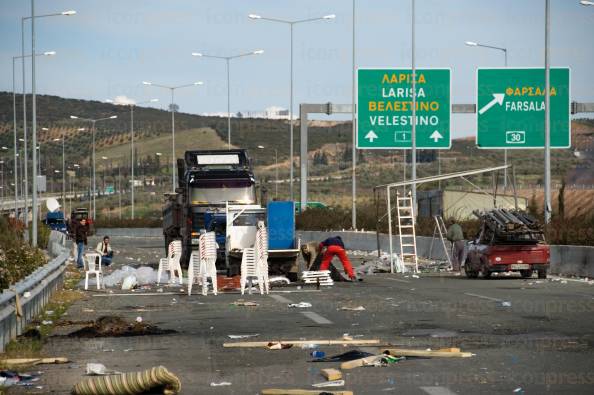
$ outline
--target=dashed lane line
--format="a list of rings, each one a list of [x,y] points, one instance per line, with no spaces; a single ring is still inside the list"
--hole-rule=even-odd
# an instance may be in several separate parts
[[[445,387],[439,386],[431,386],[427,387],[420,387],[420,389],[430,395],[456,395],[456,393],[452,392],[452,391]]]
[[[331,321],[320,315],[312,311],[305,311],[300,313],[302,314],[313,321],[318,324],[324,324],[322,325],[332,324],[332,321]]]
[[[289,304],[293,303],[290,299],[286,298],[285,297],[281,295],[272,294],[268,296],[270,297],[281,303]]]

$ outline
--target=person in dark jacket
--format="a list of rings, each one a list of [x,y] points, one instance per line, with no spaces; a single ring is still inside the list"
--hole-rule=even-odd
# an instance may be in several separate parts
[[[454,220],[452,220],[452,224],[448,228],[446,237],[452,244],[453,251],[452,258],[452,270],[459,273],[463,264],[465,245],[466,245],[463,234],[463,231],[460,225]]]
[[[84,248],[87,243],[87,239],[89,228],[86,219],[83,218],[74,225],[74,233],[73,238],[77,246],[77,268],[84,268],[83,256]]]
[[[346,253],[344,244],[340,236],[331,237],[321,242],[319,246],[321,251],[323,251],[323,256],[321,265],[319,270],[328,270],[334,256],[338,256],[346,273],[351,280],[355,280],[356,276]]]

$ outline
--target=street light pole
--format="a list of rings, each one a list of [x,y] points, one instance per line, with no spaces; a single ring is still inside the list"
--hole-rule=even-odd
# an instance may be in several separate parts
[[[413,182],[416,180],[416,105],[416,76],[415,53],[415,0],[411,0],[411,49],[412,95],[412,124],[411,141],[412,145],[411,160],[412,169],[411,173],[412,187],[412,213],[413,217],[417,215],[417,210],[416,206],[417,202],[416,193],[416,183]],[[405,165],[406,163],[406,150],[405,152]]]
[[[15,220],[19,219],[18,218],[18,173],[17,175],[18,163],[17,159],[18,157],[17,132],[16,107],[16,98],[15,75],[15,59],[13,56],[12,69],[12,79],[13,101],[13,121],[14,143],[14,204]]]
[[[545,0],[545,149],[544,168],[545,174],[544,193],[545,197],[544,208],[544,220],[545,224],[549,223],[551,218],[551,177],[550,154],[550,62],[549,64],[550,56],[550,0]]]
[[[259,55],[264,53],[262,49],[231,56],[220,56],[210,55],[199,52],[193,52],[191,56],[200,57],[205,57],[223,60],[225,60],[226,64],[227,84],[227,111],[228,125],[227,131],[228,149],[231,149],[231,123],[230,100],[230,61],[237,58],[253,55]]]
[[[167,86],[153,83],[146,81],[141,82],[148,86],[153,86],[165,89],[169,89],[171,93],[171,105],[170,105],[172,124],[172,192],[175,193],[175,178],[176,169],[175,146],[175,116],[174,95],[174,91],[178,89],[187,87],[203,85],[203,81],[198,81],[191,84],[188,84],[176,86]]]
[[[504,55],[504,63],[506,69],[508,66],[508,59],[507,48],[500,47],[483,44],[471,41],[467,41],[464,43],[468,46],[477,47],[481,47],[495,50],[502,51]],[[508,170],[506,167],[504,170],[504,183],[503,187],[505,192],[507,189],[508,174]],[[504,149],[504,164],[507,165],[508,161],[508,154],[507,149]]]
[[[276,18],[269,18],[254,14],[250,14],[248,17],[254,20],[263,20],[286,24],[290,26],[290,94],[289,119],[290,141],[289,145],[290,155],[290,199],[294,201],[294,190],[293,186],[294,178],[294,166],[293,153],[294,149],[293,144],[293,131],[294,127],[293,116],[293,26],[297,24],[322,20],[330,20],[335,19],[336,15],[332,14],[321,17],[298,20],[284,20]]]
[[[65,177],[65,146],[64,139],[65,135],[63,131],[62,133],[62,138],[61,136],[62,146],[62,199],[63,205],[65,208],[66,204],[66,198]],[[55,139],[52,141],[58,141],[61,139]]]
[[[92,211],[92,216],[93,222],[96,218],[96,172],[95,143],[95,126],[96,122],[105,120],[116,119],[117,115],[112,116],[103,118],[95,119],[84,118],[72,115],[69,118],[89,122],[91,123],[92,141]]]
[[[25,73],[24,34],[24,21],[31,18],[31,34],[32,54],[36,54],[35,45],[35,19],[54,16],[68,16],[75,15],[77,11],[66,11],[59,13],[55,13],[35,16],[35,0],[31,0],[31,16],[21,18],[21,38],[22,74],[23,102],[24,142],[24,157],[25,165],[24,169],[25,189],[25,207],[27,210],[27,191],[28,187],[27,174],[27,169],[28,165],[27,160],[26,98]],[[35,173],[37,158],[35,149],[37,137],[36,134],[36,90],[35,56],[32,56],[31,68],[32,74],[32,126],[33,162],[33,172]],[[37,177],[34,177],[32,184],[32,220],[33,224],[32,237],[32,246],[36,248],[37,244]],[[26,213],[25,220],[25,226],[27,229],[28,218]],[[26,230],[25,235],[29,235]]]
[[[356,12],[356,1],[352,0],[352,115],[352,188],[352,225],[353,231],[357,229],[356,199],[356,167],[357,163],[356,132],[357,128],[355,116],[356,111],[355,106],[356,106],[355,89],[356,84],[355,65],[356,60],[355,55],[355,42]]]

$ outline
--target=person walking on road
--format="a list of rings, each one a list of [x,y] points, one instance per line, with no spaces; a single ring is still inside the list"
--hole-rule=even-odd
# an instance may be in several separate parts
[[[84,248],[87,243],[87,239],[89,228],[88,229],[87,219],[83,218],[75,224],[74,229],[74,233],[73,237],[75,242],[77,246],[77,268],[84,268],[83,256]]]
[[[452,263],[452,270],[459,273],[461,269],[463,262],[465,247],[465,242],[462,229],[460,225],[454,220],[453,220],[447,231],[446,238],[451,242],[453,246]]]
[[[96,250],[101,256],[101,265],[109,266],[112,262],[113,256],[113,251],[110,244],[110,240],[109,236],[104,236],[103,240],[97,244]]]
[[[321,242],[319,246],[320,250],[323,255],[322,261],[319,270],[328,270],[334,256],[338,256],[343,266],[345,272],[351,280],[355,280],[356,276],[353,270],[351,263],[347,257],[344,244],[340,236],[331,237]]]

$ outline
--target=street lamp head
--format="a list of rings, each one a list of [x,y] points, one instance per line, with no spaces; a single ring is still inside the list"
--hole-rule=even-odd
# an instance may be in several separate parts
[[[85,128],[79,128],[76,130],[81,131],[85,131]]]
[[[71,16],[76,15],[77,12],[74,10],[67,10],[69,11],[65,11],[61,13],[62,15],[67,16]]]
[[[114,116],[109,117],[109,119],[116,119],[117,117],[117,115],[112,115]]]
[[[261,19],[262,17],[260,15],[254,14],[250,14],[247,16],[251,19]]]
[[[150,99],[149,102],[157,102],[160,100],[157,98],[152,98],[154,99]]]
[[[55,168],[54,173],[60,173],[60,171],[56,169]]]
[[[109,158],[105,156],[102,156],[102,157],[103,160],[107,160]]]
[[[467,41],[466,40],[465,45],[470,46],[477,46],[478,44],[478,43],[471,41]]]
[[[323,16],[323,19],[329,20],[337,18],[336,17],[336,15],[334,14],[331,14]]]
[[[70,118],[73,119],[78,119],[78,116],[70,115]]]
[[[158,156],[161,156],[163,154],[160,152],[156,152],[157,157]]]
[[[193,85],[203,85],[203,82],[201,81],[196,81],[198,82],[194,82]]]
[[[202,57],[203,55],[202,53],[198,52],[192,52],[192,54],[190,55],[197,57]]]
[[[4,150],[5,150],[9,149],[5,146],[0,147]]]
[[[255,55],[259,55],[264,53],[264,50],[262,49],[257,50],[253,51],[254,56]]]
[[[43,132],[44,131],[48,131],[50,129],[46,127],[42,127]]]
[[[44,54],[42,55],[47,56],[52,56],[56,55],[56,51],[47,51],[42,53]]]
[[[150,85],[148,86],[152,85],[152,82],[147,81],[143,81],[142,84],[145,85]]]
[[[23,138],[19,138],[19,139],[20,142],[24,142],[24,139]]]
[[[76,168],[80,167],[80,165],[78,164],[74,164],[72,165]]]
[[[62,140],[58,138],[54,138],[53,141],[58,142],[56,141],[60,141]]]
[[[586,6],[594,6],[594,2],[592,1],[581,0],[580,3],[581,5]]]

